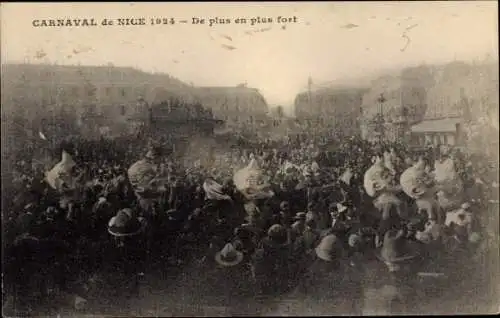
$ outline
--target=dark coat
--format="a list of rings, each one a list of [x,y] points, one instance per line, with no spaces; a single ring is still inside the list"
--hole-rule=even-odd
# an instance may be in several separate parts
[[[258,289],[263,293],[280,292],[287,290],[291,278],[295,272],[296,260],[292,248],[287,244],[280,245],[273,243],[270,239],[266,237],[262,241],[253,256],[253,260],[252,265]]]
[[[298,299],[301,299],[314,309],[312,310],[316,315],[320,315],[324,314],[329,315],[344,314],[357,315],[361,314],[362,306],[362,289],[361,274],[357,270],[342,263],[340,265],[331,262],[327,262],[315,256],[313,262],[300,281],[293,293]]]
[[[208,288],[207,292],[212,296],[216,296],[223,299],[223,305],[237,305],[242,298],[252,294],[254,292],[253,283],[250,266],[246,263],[242,262],[240,264],[228,267],[216,264],[214,268],[208,271]]]

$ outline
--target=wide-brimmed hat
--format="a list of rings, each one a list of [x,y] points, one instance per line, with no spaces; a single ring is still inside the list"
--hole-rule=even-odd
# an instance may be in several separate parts
[[[363,238],[362,235],[355,233],[348,236],[348,245],[352,248],[357,248],[361,246],[363,242]]]
[[[280,209],[282,209],[282,210],[286,208],[289,208],[290,206],[289,202],[287,201],[282,201],[280,204]]]
[[[168,220],[173,221],[178,221],[182,219],[183,218],[183,214],[182,211],[175,209],[170,209],[165,212],[168,218]]]
[[[330,262],[334,261],[341,258],[343,254],[343,250],[342,245],[340,241],[337,236],[333,234],[329,234],[322,238],[319,244],[315,249],[316,255],[321,259]]]
[[[471,208],[471,204],[467,202],[466,202],[462,204],[461,205],[461,209],[464,210],[469,210]]]
[[[414,249],[409,243],[404,234],[404,232],[396,229],[390,229],[385,233],[382,247],[379,253],[377,253],[377,257],[386,263],[398,263],[411,260],[417,257],[418,253]]]
[[[424,224],[423,229],[419,229],[416,231],[415,238],[421,242],[427,244],[429,244],[436,241],[442,236],[443,230],[443,226],[435,221],[433,220],[429,220]]]
[[[161,156],[162,153],[161,148],[157,147],[153,147],[149,148],[145,156],[146,158],[151,159],[155,159]]]
[[[223,266],[233,266],[238,265],[242,261],[244,257],[242,252],[236,250],[232,243],[227,243],[221,251],[216,253],[215,256],[215,261],[219,264]]]
[[[145,229],[146,225],[146,219],[139,217],[135,217],[134,212],[130,209],[126,208],[119,211],[117,213],[114,217],[111,218],[108,224],[108,231],[111,235],[119,237],[125,237],[137,235],[141,233]]]
[[[304,212],[300,212],[296,214],[293,218],[295,220],[306,220],[306,213]]]
[[[337,203],[336,206],[336,210],[340,213],[345,212],[348,208],[347,206],[342,203]]]
[[[285,228],[280,224],[273,224],[268,230],[267,235],[271,242],[275,245],[283,245],[287,244],[287,232]]]

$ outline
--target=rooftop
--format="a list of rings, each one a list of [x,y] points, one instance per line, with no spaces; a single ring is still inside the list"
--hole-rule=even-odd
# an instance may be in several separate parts
[[[463,119],[456,117],[451,117],[453,118],[448,118],[428,119],[421,122],[411,127],[411,131],[416,133],[437,132],[456,132],[456,125],[461,123]]]

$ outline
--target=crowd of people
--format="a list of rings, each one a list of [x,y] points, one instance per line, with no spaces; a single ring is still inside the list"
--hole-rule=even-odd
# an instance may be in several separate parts
[[[142,280],[156,267],[167,271],[193,264],[211,273],[206,293],[222,290],[226,305],[238,302],[237,294],[246,297],[258,294],[294,293],[303,298],[325,301],[325,312],[361,313],[363,302],[361,272],[368,263],[378,262],[396,279],[414,274],[448,276],[452,271],[442,266],[459,266],[456,256],[469,259],[478,254],[489,240],[485,226],[489,219],[489,205],[498,201],[498,184],[496,168],[483,159],[444,145],[414,152],[403,144],[372,144],[355,137],[331,146],[308,140],[289,140],[285,143],[261,141],[228,149],[215,149],[211,154],[209,163],[194,162],[191,166],[182,166],[178,153],[165,144],[102,139],[98,141],[76,140],[62,145],[56,152],[60,161],[50,170],[21,150],[12,173],[11,184],[3,184],[4,252],[4,294],[13,309],[24,311],[34,310],[41,303],[57,307],[69,305],[81,309],[89,302],[110,298],[127,300],[134,296]]]

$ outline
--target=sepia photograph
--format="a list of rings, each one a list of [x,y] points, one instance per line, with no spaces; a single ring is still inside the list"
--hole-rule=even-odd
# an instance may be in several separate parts
[[[500,313],[498,1],[264,2],[174,2],[2,3],[0,7],[1,53],[1,82],[2,316],[7,317],[120,317],[351,316],[494,314]]]

